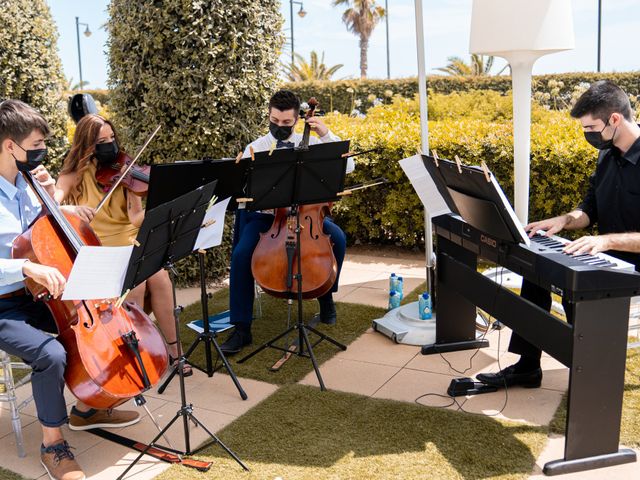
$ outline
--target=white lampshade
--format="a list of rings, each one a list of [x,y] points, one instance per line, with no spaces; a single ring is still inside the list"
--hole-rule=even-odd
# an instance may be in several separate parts
[[[574,37],[571,0],[473,0],[470,42],[470,53],[491,55],[509,58],[513,52],[526,52],[537,57],[550,53],[574,48]]]

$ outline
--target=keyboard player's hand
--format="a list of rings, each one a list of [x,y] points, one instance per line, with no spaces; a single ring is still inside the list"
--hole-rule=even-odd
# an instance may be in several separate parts
[[[570,220],[568,215],[564,215],[530,223],[523,228],[528,233],[530,238],[534,236],[539,230],[544,231],[547,236],[551,236],[563,230]]]
[[[567,244],[564,248],[563,252],[576,255],[585,254],[595,255],[595,254],[609,250],[608,239],[606,235],[602,235],[598,236],[585,236]]]

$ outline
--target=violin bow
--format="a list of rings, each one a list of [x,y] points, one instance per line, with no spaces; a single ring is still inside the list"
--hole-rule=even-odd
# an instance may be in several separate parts
[[[380,177],[367,182],[360,184],[354,185],[337,194],[338,196],[342,196],[349,195],[354,191],[364,189],[378,185],[382,184],[389,183],[389,180],[384,177]]]
[[[99,203],[95,210],[96,215],[99,210],[103,207],[115,189],[125,177],[141,155],[160,129],[161,125],[160,123],[147,139],[138,152],[134,158],[120,176],[116,182],[114,182],[112,186]]]

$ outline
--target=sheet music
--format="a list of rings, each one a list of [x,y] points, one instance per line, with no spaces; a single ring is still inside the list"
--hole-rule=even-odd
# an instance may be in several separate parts
[[[518,227],[518,232],[521,238],[522,242],[529,246],[530,244],[530,240],[522,225],[501,187],[492,173],[490,174],[491,182],[495,189],[498,193],[504,207],[508,213],[515,226]]]
[[[222,242],[224,227],[224,223],[226,209],[232,197],[229,197],[224,200],[216,203],[207,210],[202,224],[208,226],[201,228],[194,246],[194,250],[205,249],[220,245]]]
[[[75,260],[61,300],[78,300],[115,298],[121,296],[126,272],[134,246],[111,247],[93,246],[82,246]]]
[[[439,192],[433,180],[424,166],[421,155],[417,155],[401,160],[399,163],[405,174],[409,179],[413,187],[424,206],[426,211],[430,218],[451,212],[445,201]]]

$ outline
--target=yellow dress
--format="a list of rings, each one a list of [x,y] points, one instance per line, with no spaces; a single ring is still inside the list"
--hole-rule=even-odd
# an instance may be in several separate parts
[[[132,244],[130,238],[135,238],[138,232],[138,228],[131,224],[128,214],[125,190],[122,186],[118,186],[107,202],[95,216],[91,222],[91,226],[104,246],[123,246]],[[83,173],[81,181],[75,192],[69,195],[65,203],[81,206],[96,207],[105,195],[96,179],[96,165],[90,161],[89,166]]]

